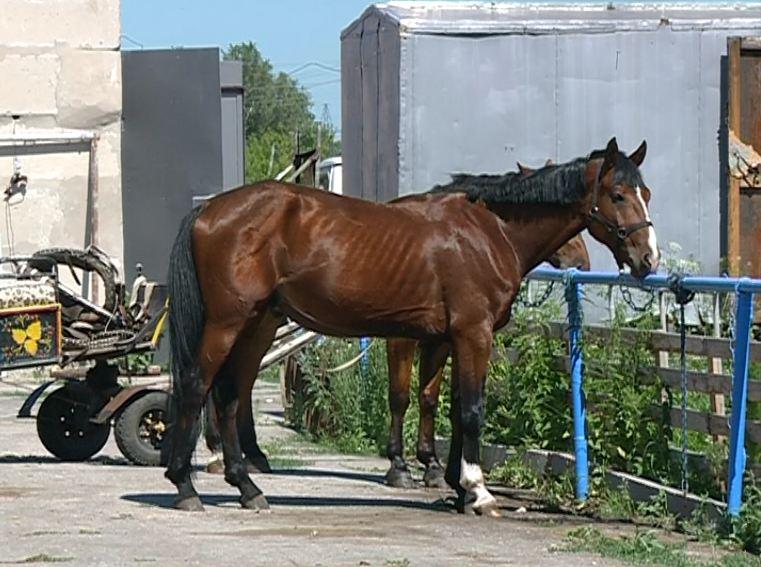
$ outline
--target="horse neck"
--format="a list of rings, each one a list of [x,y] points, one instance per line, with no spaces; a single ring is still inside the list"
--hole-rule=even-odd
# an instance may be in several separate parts
[[[565,243],[584,229],[585,217],[582,211],[584,206],[580,204],[567,206],[529,205],[506,205],[489,207],[505,222],[505,232],[515,251],[520,267],[520,272],[522,276],[547,259]]]

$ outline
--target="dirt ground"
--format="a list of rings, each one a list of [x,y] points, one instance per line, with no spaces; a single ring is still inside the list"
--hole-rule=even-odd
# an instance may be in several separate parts
[[[255,389],[260,434],[272,453],[275,474],[255,476],[271,503],[272,513],[260,514],[241,509],[236,490],[226,484],[221,476],[208,474],[200,470],[208,455],[199,445],[196,485],[207,510],[203,514],[183,513],[170,508],[175,492],[159,468],[132,467],[120,454],[112,438],[98,457],[87,463],[60,463],[49,455],[38,440],[33,420],[19,420],[14,417],[23,399],[22,390],[0,384],[0,563],[63,562],[74,565],[122,565],[139,564],[182,565],[408,566],[427,565],[617,565],[612,561],[593,556],[557,551],[570,528],[592,522],[586,519],[532,512],[530,497],[514,493],[499,496],[504,516],[500,521],[462,516],[451,510],[448,491],[392,489],[383,485],[384,459],[335,455],[295,439],[293,433],[281,425],[278,387],[262,383]]]

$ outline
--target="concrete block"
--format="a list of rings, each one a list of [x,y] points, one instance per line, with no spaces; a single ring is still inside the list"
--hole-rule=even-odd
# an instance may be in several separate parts
[[[60,72],[57,83],[56,99],[58,114],[58,124],[62,127],[91,129],[104,124],[119,121],[121,113],[122,96],[121,89],[121,58],[118,52],[87,51],[68,49],[59,52],[60,64]]]
[[[95,49],[117,49],[119,45],[120,25],[120,0],[3,0],[0,21],[0,45],[17,48],[44,47],[51,48],[56,45],[62,45]]]
[[[117,262],[120,272],[124,277],[123,236],[122,203],[121,196],[121,176],[105,177],[101,176],[99,182],[98,207],[98,246]],[[163,279],[166,274],[159,274],[151,276]]]
[[[58,86],[58,75],[60,68],[60,61],[58,55],[54,53],[36,55],[22,54],[7,54],[0,58],[0,75],[3,79],[3,88],[0,97],[0,114],[6,115],[55,114],[57,110],[56,99],[56,90]]]

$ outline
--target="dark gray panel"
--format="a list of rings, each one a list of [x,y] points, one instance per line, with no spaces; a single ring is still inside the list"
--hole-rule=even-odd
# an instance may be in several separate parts
[[[383,55],[378,58],[379,88],[377,136],[377,184],[376,193],[378,201],[387,201],[397,197],[399,180],[399,155],[398,148],[399,126],[399,95],[400,89],[399,78],[400,39],[397,25],[388,18],[381,20],[378,36],[378,53]]]
[[[361,186],[362,132],[363,122],[361,87],[362,89],[360,56],[361,24],[344,33],[341,43],[341,93],[342,105],[341,126],[343,194],[360,198],[362,194]]]
[[[128,282],[134,277],[134,264],[140,261],[150,277],[163,281],[166,275],[168,257],[180,220],[191,209],[193,196],[219,192],[222,188],[222,152],[221,143],[219,53],[217,49],[122,51],[123,103],[122,168],[122,191],[125,269]]]
[[[378,34],[381,22],[377,14],[372,13],[362,23],[362,34],[360,42],[361,84],[361,93],[363,113],[361,174],[362,178],[361,197],[370,200],[378,200],[378,135],[380,115],[379,110],[379,59],[380,55]]]
[[[222,157],[223,190],[227,190],[238,187],[244,184],[245,168],[245,137],[243,121],[243,100],[244,94],[242,78],[243,64],[238,61],[222,61],[220,65],[220,79],[222,92],[221,105]]]

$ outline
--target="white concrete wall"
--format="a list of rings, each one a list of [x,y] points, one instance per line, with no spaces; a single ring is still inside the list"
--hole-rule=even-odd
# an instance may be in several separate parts
[[[98,134],[98,223],[97,242],[107,253],[121,262],[123,257],[120,144],[121,134],[120,0],[2,0],[2,15],[0,19],[0,134],[25,131],[50,132],[60,128],[91,130]],[[29,253],[42,247],[57,246],[84,247],[87,194],[88,154],[82,153],[29,156],[20,158],[22,171],[29,179],[27,194],[23,201],[10,207],[16,253]],[[0,158],[0,190],[5,188],[13,170],[12,158]],[[4,220],[0,220],[0,247],[4,255],[10,251],[10,235]],[[7,205],[0,201],[3,217]]]

